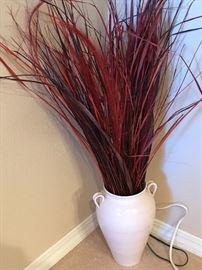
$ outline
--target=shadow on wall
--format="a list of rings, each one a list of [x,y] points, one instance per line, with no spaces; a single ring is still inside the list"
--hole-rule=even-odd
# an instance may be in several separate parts
[[[71,156],[74,162],[73,162],[76,167],[76,171],[75,172],[80,182],[79,185],[80,187],[74,193],[72,197],[74,208],[77,212],[77,217],[79,222],[83,221],[86,217],[86,213],[84,213],[84,207],[86,211],[87,207],[93,213],[95,209],[92,199],[93,194],[98,191],[102,188],[102,177],[100,172],[96,164],[96,161],[79,141],[74,133],[68,125],[61,120],[56,114],[47,107],[44,107],[43,104],[38,101],[40,106],[42,106],[42,109],[46,111],[49,117],[59,131],[63,141],[65,142],[64,145],[67,151]]]
[[[75,151],[74,149],[76,149],[75,158],[76,156],[79,166],[79,170],[81,185],[79,189],[74,193],[73,198],[74,205],[76,206],[77,215],[79,220],[83,220],[84,218],[83,207],[81,206],[86,205],[90,210],[92,214],[95,210],[94,204],[92,198],[92,197],[94,193],[100,191],[102,187],[102,177],[100,172],[98,168],[97,169],[96,161],[91,158],[89,153],[79,145],[78,141],[74,138],[72,138],[71,143],[72,141],[72,151]],[[83,170],[88,170],[88,174],[87,174],[90,178],[86,179],[86,174],[83,174]]]
[[[158,184],[158,188],[155,196],[155,200],[157,205],[159,204],[163,206],[172,200],[172,195],[168,184],[168,180],[162,168],[164,163],[165,159],[164,147],[162,146],[159,150],[157,154],[152,161],[148,169],[147,174],[147,181],[153,181]],[[169,214],[168,211],[162,210],[157,210],[157,212],[156,217],[161,220],[165,221],[169,218]]]
[[[25,255],[19,248],[1,244],[0,251],[0,270],[22,270],[28,263],[27,259],[26,259]]]
[[[163,170],[163,165],[167,162],[164,151],[164,146],[162,146],[159,151],[158,153],[151,163],[148,170],[147,177],[147,181],[153,181],[157,183],[158,187],[158,189],[155,196],[155,200],[158,208],[158,207],[162,207],[169,204],[174,203],[172,193],[169,184],[169,180]],[[184,215],[184,210],[178,207],[174,207],[167,209],[157,210],[156,215],[157,219],[175,227],[177,223],[177,222],[182,215]]]

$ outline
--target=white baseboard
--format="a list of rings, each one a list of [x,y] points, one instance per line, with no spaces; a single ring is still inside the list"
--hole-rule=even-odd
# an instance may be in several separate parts
[[[91,233],[97,226],[97,222],[94,214],[90,216],[75,228],[45,252],[33,262],[23,270],[49,270],[53,266],[69,252],[75,247]],[[185,249],[190,252],[194,254],[202,257],[202,239],[199,238],[182,230],[179,230],[175,242],[175,246]],[[156,219],[153,227],[152,234],[157,237],[169,242],[174,228],[171,226],[161,221]]]
[[[95,216],[95,214],[92,214],[85,220],[75,228],[71,231],[55,244],[51,247],[24,269],[25,270],[48,270],[53,266],[69,252],[75,247],[83,240],[96,228],[97,224]]]
[[[176,237],[174,245],[177,247],[181,248],[190,252],[198,256],[202,257],[202,239],[195,236],[191,234],[179,229]],[[154,223],[154,224],[152,232],[153,235],[167,242],[169,242],[171,240],[172,234],[174,230],[174,227],[170,226],[171,225],[165,223],[161,221],[156,219]]]

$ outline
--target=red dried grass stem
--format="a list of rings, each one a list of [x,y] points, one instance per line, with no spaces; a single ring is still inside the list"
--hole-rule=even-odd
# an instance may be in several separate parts
[[[171,133],[184,118],[201,102],[201,86],[191,70],[192,59],[189,65],[181,56],[187,70],[182,83],[177,90],[173,98],[169,98],[177,72],[178,60],[170,86],[167,90],[163,87],[168,69],[174,58],[173,53],[178,35],[199,28],[183,30],[184,24],[202,17],[188,18],[192,3],[189,6],[183,20],[179,24],[177,20],[182,6],[182,0],[170,16],[171,8],[168,0],[160,0],[138,1],[135,8],[134,0],[131,0],[129,11],[125,0],[125,19],[121,18],[117,9],[116,2],[108,0],[108,23],[106,23],[104,17],[93,3],[73,0],[54,0],[52,1],[40,1],[30,13],[28,21],[28,30],[23,30],[12,15],[23,44],[14,39],[14,45],[18,48],[13,50],[0,42],[0,47],[9,56],[16,59],[20,70],[24,69],[24,74],[18,75],[4,59],[0,58],[1,63],[6,67],[10,75],[1,78],[15,80],[28,90],[35,93],[42,101],[50,106],[72,129],[78,138],[94,157],[102,174],[105,187],[114,194],[121,195],[129,195],[138,193],[144,188],[147,168],[157,151]],[[172,108],[177,98],[185,88],[183,84],[189,72],[192,76],[200,95],[199,99],[173,112]],[[103,33],[95,28],[92,21],[81,4],[89,5],[93,8],[102,25]],[[41,17],[48,19],[49,23],[45,25]],[[82,20],[83,28],[78,23],[78,17]],[[158,136],[162,135],[160,141],[156,144]],[[37,87],[36,83],[41,84],[43,88]]]

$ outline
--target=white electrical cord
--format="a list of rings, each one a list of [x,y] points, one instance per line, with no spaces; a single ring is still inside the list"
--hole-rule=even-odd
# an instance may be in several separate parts
[[[174,262],[173,261],[173,254],[172,254],[174,242],[179,228],[186,215],[188,212],[188,207],[181,203],[172,203],[170,204],[169,204],[163,207],[158,207],[157,205],[157,210],[161,210],[166,209],[173,207],[177,207],[176,206],[184,209],[185,210],[183,215],[179,220],[177,223],[177,224],[174,231],[170,242],[169,255],[169,259],[172,266],[174,270],[178,270],[178,269]]]

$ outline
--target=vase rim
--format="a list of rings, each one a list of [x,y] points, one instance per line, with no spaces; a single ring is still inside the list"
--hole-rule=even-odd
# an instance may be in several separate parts
[[[147,183],[145,183],[145,185],[144,189],[140,192],[136,194],[130,195],[117,195],[110,192],[106,189],[104,185],[103,184],[103,188],[106,193],[107,194],[111,196],[112,197],[122,199],[132,199],[137,197],[143,194],[147,188]]]

